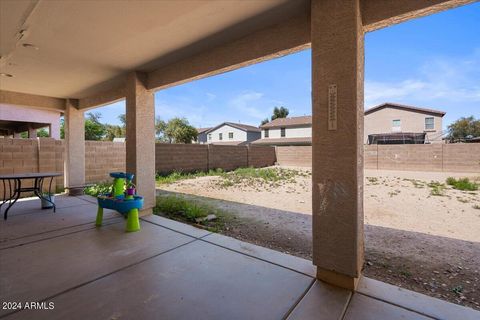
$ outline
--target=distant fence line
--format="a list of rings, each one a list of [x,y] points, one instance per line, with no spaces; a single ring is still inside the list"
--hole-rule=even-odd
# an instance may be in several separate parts
[[[463,172],[480,172],[480,144],[437,144],[415,145],[365,145],[364,154],[364,165],[366,169],[393,170]],[[277,162],[281,165],[311,167],[312,165],[312,146],[277,146],[276,151]]]
[[[227,170],[231,170],[241,167],[263,167],[275,164],[275,148],[266,146],[233,146],[186,144],[167,144],[157,143],[156,148],[156,171],[164,173],[175,171],[196,171],[220,168]],[[0,138],[0,174],[6,174],[36,172],[64,172],[64,141],[49,138],[31,139],[22,139]],[[116,171],[125,171],[126,165],[126,152],[125,143],[116,143],[108,141],[85,141],[85,176],[87,183],[95,183],[109,180],[109,173]],[[63,188],[64,181],[62,176],[54,179],[53,188]]]
[[[210,169],[215,169],[220,168],[224,170],[233,170],[240,167],[261,167],[270,166],[274,164],[276,160],[274,147],[266,146],[233,146],[206,144],[166,144],[158,143],[156,146],[156,171],[162,173],[168,173],[174,171],[207,171]]]
[[[163,173],[178,171],[190,172],[221,168],[225,170],[231,170],[241,167],[265,167],[277,163],[281,165],[311,167],[312,163],[312,146],[281,146],[277,147],[261,146],[237,146],[186,144],[167,144],[157,143],[156,148],[156,171]],[[466,172],[480,172],[480,144],[432,144],[430,145],[366,145],[364,155],[365,168],[370,169],[411,170]],[[47,138],[33,139],[19,139],[1,138],[0,143],[0,174],[5,174],[35,172],[64,172],[64,141]],[[109,180],[109,172],[125,170],[126,153],[125,144],[103,141],[85,141],[85,149],[86,183],[95,183]],[[63,188],[63,177],[54,178],[53,188]]]

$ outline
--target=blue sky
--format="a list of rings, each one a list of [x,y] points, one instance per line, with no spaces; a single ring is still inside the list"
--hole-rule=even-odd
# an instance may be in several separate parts
[[[413,20],[365,35],[365,109],[384,102],[394,102],[447,111],[444,120],[444,127],[459,117],[473,115],[480,119],[480,2],[430,16]],[[213,126],[225,121],[237,122],[258,125],[262,119],[270,116],[275,106],[286,106],[290,111],[291,116],[311,115],[311,100],[310,49],[301,52],[204,79],[156,92],[155,97],[156,115],[165,120],[178,116],[187,118],[193,126],[202,127]],[[103,122],[118,124],[118,115],[125,112],[125,103],[122,101],[96,110],[102,113]]]

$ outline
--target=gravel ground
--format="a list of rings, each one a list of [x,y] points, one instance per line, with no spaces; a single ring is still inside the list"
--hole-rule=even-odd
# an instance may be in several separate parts
[[[435,172],[417,172],[365,170],[365,232],[366,260],[364,274],[370,277],[480,310],[480,191],[466,192],[446,187],[441,189],[440,195],[432,195],[432,181],[443,183],[448,176],[477,178],[480,174],[467,174]],[[221,177],[202,177],[160,186],[160,194],[176,193],[208,203],[233,214],[237,218],[220,232],[236,238],[305,258],[311,259],[311,178],[309,170],[299,169],[303,172],[292,181],[282,181],[276,184],[254,183],[237,183],[232,186],[225,185]]]

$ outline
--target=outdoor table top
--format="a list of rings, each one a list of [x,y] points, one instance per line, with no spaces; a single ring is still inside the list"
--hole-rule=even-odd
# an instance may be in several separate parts
[[[8,174],[0,175],[0,180],[5,179],[27,179],[42,178],[51,177],[62,176],[63,174],[64,173],[52,172],[46,172],[44,173],[28,173]]]

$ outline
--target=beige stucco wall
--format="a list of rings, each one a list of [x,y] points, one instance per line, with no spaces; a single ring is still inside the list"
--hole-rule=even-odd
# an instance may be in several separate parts
[[[227,125],[223,125],[217,129],[212,131],[207,134],[207,143],[224,142],[248,141],[247,140],[247,132],[244,131]],[[229,139],[229,135],[228,137],[229,132],[233,132],[233,139]],[[219,133],[222,133],[222,140],[219,139]],[[211,137],[211,139],[208,138]]]
[[[427,132],[428,141],[434,143],[438,143],[442,142],[441,138],[442,126],[442,117],[437,115],[414,111],[408,111],[403,109],[389,108],[384,108],[365,115],[364,120],[364,142],[367,143],[369,134],[373,134],[397,132],[392,127],[392,120],[401,120],[401,132],[414,132],[418,133],[423,132]],[[425,130],[425,117],[434,117],[434,130]]]
[[[298,127],[286,127],[285,130],[285,138],[296,138],[311,137],[312,135],[312,127],[310,126],[300,126]],[[281,128],[270,128],[269,131],[269,137],[266,139],[271,138],[282,138],[281,135]],[[262,139],[265,138],[265,129],[263,129],[262,132]]]
[[[55,139],[60,139],[60,112],[50,110],[36,109],[14,105],[2,104],[0,102],[0,120],[15,121],[29,122],[36,123],[45,123],[50,125],[51,137]]]

